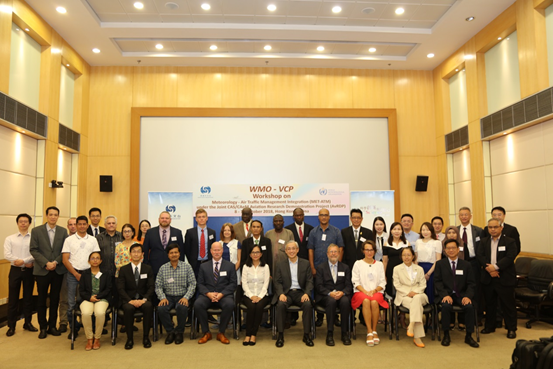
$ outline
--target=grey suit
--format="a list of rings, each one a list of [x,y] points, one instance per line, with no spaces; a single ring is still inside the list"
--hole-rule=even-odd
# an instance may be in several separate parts
[[[63,281],[63,276],[67,271],[62,262],[62,250],[63,244],[68,235],[67,230],[59,225],[55,226],[55,232],[53,244],[50,243],[50,239],[48,235],[48,226],[45,224],[36,227],[31,231],[30,252],[35,260],[33,273],[36,277],[38,294],[37,313],[40,329],[43,330],[51,328],[56,328],[58,307],[59,303],[60,293]],[[50,305],[49,318],[46,317],[46,303],[48,296],[48,290],[50,290]],[[46,264],[54,261],[58,263],[54,271],[47,271]]]
[[[233,226],[235,233],[235,238],[241,243],[243,243],[244,239],[251,237],[251,220],[248,226],[249,230],[246,235],[244,227],[245,223],[242,220],[237,223],[233,225]]]

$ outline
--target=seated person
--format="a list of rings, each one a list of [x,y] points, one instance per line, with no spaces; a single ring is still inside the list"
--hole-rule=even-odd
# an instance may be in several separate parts
[[[195,302],[194,307],[195,313],[200,323],[203,334],[198,343],[203,344],[212,339],[212,337],[209,327],[207,310],[210,308],[222,309],[219,326],[219,332],[216,339],[225,344],[231,343],[225,336],[225,331],[231,318],[235,306],[234,301],[234,295],[237,285],[236,273],[234,264],[222,258],[223,252],[223,247],[220,242],[214,242],[210,250],[212,259],[200,265],[197,282],[198,297]]]
[[[143,252],[142,245],[135,243],[130,247],[131,263],[120,268],[119,275],[116,282],[120,301],[120,306],[124,313],[124,323],[126,328],[127,338],[125,349],[129,350],[133,348],[134,343],[133,338],[133,330],[134,314],[137,309],[143,313],[143,345],[146,349],[151,347],[151,343],[149,339],[149,331],[151,327],[151,322],[153,314],[153,308],[152,299],[154,296],[155,280],[153,272],[151,267],[141,262],[143,258]]]
[[[85,350],[89,351],[92,349],[96,350],[100,348],[100,338],[102,333],[105,320],[105,314],[108,307],[112,291],[112,276],[108,273],[104,273],[100,272],[100,265],[102,262],[100,251],[94,251],[89,256],[88,261],[91,267],[82,273],[79,284],[79,293],[82,300],[80,307],[82,318],[82,322],[87,340],[87,344]],[[93,332],[92,317],[93,313],[95,317],[95,325]]]
[[[334,244],[330,244],[327,249],[328,262],[324,262],[316,267],[317,271],[315,278],[315,282],[316,292],[315,301],[326,309],[327,325],[327,333],[326,344],[329,346],[334,346],[333,332],[336,313],[336,308],[339,307],[342,316],[341,325],[341,339],[344,345],[352,345],[347,333],[350,315],[351,317],[351,298],[353,291],[351,281],[351,272],[348,265],[338,261],[340,253],[340,248]]]
[[[196,281],[192,267],[186,262],[180,260],[179,244],[173,243],[167,246],[166,251],[170,261],[162,265],[157,274],[155,286],[155,291],[157,296],[160,301],[158,307],[159,318],[167,333],[165,344],[170,344],[174,342],[178,345],[183,342],[183,335],[188,314],[189,301],[194,295],[196,288]],[[171,309],[175,309],[178,323],[176,329],[170,313]]]
[[[311,329],[313,308],[310,298],[313,290],[313,278],[309,261],[297,257],[299,249],[298,243],[294,241],[290,241],[286,244],[285,249],[288,259],[277,263],[274,275],[274,288],[275,294],[273,299],[273,303],[278,302],[276,308],[276,322],[278,334],[276,345],[278,347],[283,347],[284,343],[284,338],[283,334],[287,310],[292,304],[301,307],[303,314],[302,318],[304,331],[303,342],[310,347],[314,346],[310,333]]]
[[[407,335],[414,338],[415,345],[424,349],[425,346],[420,338],[425,336],[425,331],[423,325],[423,307],[429,303],[429,299],[424,292],[426,287],[426,279],[424,269],[415,263],[417,258],[411,246],[401,249],[401,256],[404,263],[395,267],[393,271],[393,283],[396,290],[396,294],[394,300],[395,306],[403,306],[409,310],[410,322],[407,331]]]
[[[465,343],[472,347],[476,348],[480,346],[472,337],[472,333],[475,325],[474,308],[472,302],[475,290],[475,281],[470,262],[463,260],[459,258],[459,242],[455,239],[447,239],[444,241],[445,251],[447,257],[440,260],[436,263],[435,274],[435,283],[437,295],[437,302],[442,303],[442,310],[441,314],[444,336],[441,342],[442,346],[450,346],[450,336],[449,331],[453,305],[461,306],[465,315],[466,330]]]

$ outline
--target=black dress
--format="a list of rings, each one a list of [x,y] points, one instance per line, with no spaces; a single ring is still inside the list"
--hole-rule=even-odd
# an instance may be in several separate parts
[[[403,263],[401,256],[401,252],[402,248],[409,246],[403,243],[398,244],[393,247],[385,244],[383,248],[383,255],[388,257],[388,260],[385,273],[386,277],[386,292],[388,295],[393,297],[393,271],[394,267]]]

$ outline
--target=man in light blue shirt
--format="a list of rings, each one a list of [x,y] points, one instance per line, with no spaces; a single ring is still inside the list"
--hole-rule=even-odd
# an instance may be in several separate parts
[[[412,215],[408,213],[401,215],[401,223],[404,229],[405,236],[406,238],[409,242],[411,246],[415,249],[415,244],[416,242],[420,237],[419,233],[415,232],[411,230],[413,223],[414,220]]]

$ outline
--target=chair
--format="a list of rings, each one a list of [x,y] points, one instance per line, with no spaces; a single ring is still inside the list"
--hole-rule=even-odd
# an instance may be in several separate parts
[[[117,336],[117,321],[119,317],[124,318],[124,311],[121,309],[114,309],[113,319],[112,326],[112,345],[115,345]],[[158,335],[156,327],[157,325],[157,311],[154,305],[152,325],[151,329],[153,330],[153,340],[155,343],[158,339]],[[144,314],[140,311],[135,311],[134,318],[143,318]],[[132,327],[125,327],[128,329],[132,329]]]
[[[526,323],[526,328],[531,328],[531,324],[537,321],[544,321],[553,324],[553,319],[545,317],[541,314],[542,307],[553,305],[553,260],[540,260],[536,259],[531,262],[531,267],[527,277],[528,283],[527,287],[515,287],[515,298],[524,306],[518,310],[525,311],[531,317]]]
[[[272,306],[272,315],[273,313],[272,325],[273,339],[277,338],[276,315],[276,304]],[[312,315],[311,334],[313,338],[314,340],[315,338],[315,333],[316,335],[315,328],[316,330],[315,321],[315,307],[313,307],[312,311]],[[302,308],[296,305],[292,305],[287,308],[287,313],[298,313],[298,314],[302,312]],[[313,304],[313,299],[312,302]]]
[[[248,309],[241,301],[241,297],[240,300],[237,300],[236,309],[237,322],[238,322],[235,326],[236,328],[235,333],[236,339],[239,339],[239,333],[242,329],[241,328],[242,316],[242,312]],[[273,310],[273,306],[271,304],[271,300],[269,300],[269,303],[265,306],[263,310],[267,312],[271,309],[271,317],[274,321],[275,313]],[[272,340],[276,340],[277,335],[276,334],[276,327],[274,324],[271,326],[272,330]],[[240,284],[237,289],[236,296],[239,296],[243,296],[243,290]],[[272,296],[272,284],[270,281],[268,289],[269,296]]]
[[[396,306],[392,300],[391,306],[393,318],[395,330],[396,340],[399,340],[399,323],[398,325],[399,317],[399,313],[409,314],[409,309],[403,306]],[[429,319],[431,325],[432,337],[431,335],[432,340],[435,340],[435,326],[434,322],[435,308],[434,304],[428,303],[423,308],[423,312],[425,316]]]
[[[531,266],[532,261],[536,260],[536,258],[528,257],[518,257],[515,262],[515,266],[517,277],[517,287],[526,287],[528,282],[527,279]]]
[[[76,321],[76,317],[82,315],[80,308],[80,303],[77,303],[74,308],[73,310],[72,327],[75,327]],[[74,348],[75,337],[75,333],[74,329],[71,329],[71,350],[75,349]],[[112,345],[115,345],[115,331],[112,323],[111,339]],[[106,311],[106,316],[111,313],[112,309],[110,305]]]
[[[352,329],[353,317],[355,313],[355,310],[351,309],[351,312],[348,323],[348,328],[347,333],[349,338],[351,339],[352,337]],[[325,307],[317,304],[315,304],[314,311],[317,313],[321,313],[326,314],[326,310]],[[316,326],[314,323],[314,330],[313,339],[317,338],[316,337]],[[336,314],[341,314],[339,307],[336,307]]]
[[[196,335],[199,330],[199,326],[197,317],[195,314],[195,308],[192,308],[192,325],[191,329],[190,338],[192,340],[196,339],[197,335]],[[232,325],[233,335],[234,339],[238,339],[238,335],[236,325],[236,314],[235,309],[233,309],[232,314]],[[213,315],[219,315],[222,313],[222,309],[216,309],[208,308],[206,313]]]
[[[379,306],[379,311],[384,311],[385,313],[384,315],[385,319],[384,324],[385,332],[389,332],[389,339],[392,340],[392,335],[391,314],[392,304],[391,300],[392,300],[390,296],[386,294],[385,293],[384,298],[390,307],[388,309],[382,308],[384,307]],[[352,312],[353,328],[353,334],[352,338],[356,340],[356,324],[354,319],[353,318],[354,314],[353,313],[355,312]],[[357,309],[361,310],[361,307]],[[362,311],[360,311],[360,314],[362,314]]]
[[[437,337],[438,341],[441,341],[440,332],[439,315],[439,311],[441,311],[442,305],[443,304],[439,303],[435,305],[435,312],[434,317],[435,315],[434,326],[436,327],[437,333]],[[480,342],[479,335],[479,329],[477,315],[477,310],[478,309],[474,308],[474,313],[475,331],[477,339],[477,342]],[[462,307],[455,305],[453,305],[452,309],[452,313],[463,313],[463,311]]]

